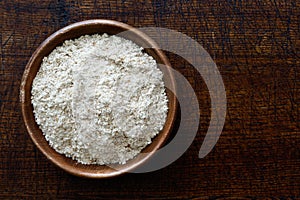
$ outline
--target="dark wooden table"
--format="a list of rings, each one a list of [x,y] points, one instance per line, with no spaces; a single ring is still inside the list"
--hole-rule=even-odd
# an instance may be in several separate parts
[[[82,198],[161,199],[221,199],[225,198],[256,199],[300,199],[300,43],[300,2],[292,0],[264,0],[244,1],[240,0],[172,1],[101,1],[58,0],[54,1],[12,0],[0,0],[0,199],[69,199]],[[136,27],[157,26],[179,31],[198,41],[210,54],[216,63],[223,78],[226,89],[228,106],[226,121],[221,137],[212,152],[203,159],[198,159],[198,153],[210,121],[210,100],[208,91],[202,77],[188,63],[178,56],[168,53],[172,65],[189,80],[197,94],[201,110],[201,118],[198,133],[192,145],[182,157],[166,168],[153,172],[141,174],[129,174],[108,180],[92,180],[79,178],[68,174],[49,162],[46,158],[34,145],[28,135],[21,117],[19,98],[19,86],[24,68],[31,55],[42,41],[58,29],[75,22],[96,18],[103,18],[121,21]]]

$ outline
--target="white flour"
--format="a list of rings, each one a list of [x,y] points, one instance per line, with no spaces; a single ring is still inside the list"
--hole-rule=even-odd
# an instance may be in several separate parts
[[[106,164],[117,163],[124,164],[127,160],[131,159],[150,143],[152,138],[163,128],[166,118],[168,108],[162,73],[158,68],[154,59],[147,54],[142,52],[143,49],[132,42],[116,36],[103,35],[83,36],[75,40],[68,40],[61,46],[56,48],[49,56],[44,58],[41,66],[33,82],[32,89],[32,101],[36,121],[50,145],[58,152],[74,159],[83,164]]]

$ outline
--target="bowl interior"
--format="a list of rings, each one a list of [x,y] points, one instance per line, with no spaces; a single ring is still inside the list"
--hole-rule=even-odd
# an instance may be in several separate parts
[[[36,145],[43,153],[49,159],[55,164],[70,173],[79,176],[93,178],[102,178],[114,176],[127,172],[144,163],[155,151],[161,147],[166,140],[174,123],[177,105],[175,95],[168,89],[166,89],[167,95],[169,101],[168,105],[169,109],[165,125],[162,131],[154,138],[152,143],[145,148],[142,152],[148,154],[142,154],[129,161],[124,165],[112,165],[112,167],[96,165],[84,165],[77,162],[58,153],[53,149],[49,145],[35,121],[33,111],[33,107],[31,103],[31,89],[33,80],[37,73],[41,64],[43,58],[53,51],[56,47],[61,45],[65,40],[74,39],[87,34],[100,34],[105,33],[112,35],[123,33],[125,30],[127,34],[121,34],[125,38],[133,41],[141,46],[153,47],[145,49],[148,54],[155,58],[158,63],[170,66],[170,63],[164,54],[150,38],[141,32],[128,25],[119,22],[108,20],[90,20],[73,24],[62,29],[54,33],[42,43],[34,53],[26,66],[21,83],[20,96],[23,118],[29,134]],[[164,80],[175,92],[175,82],[171,71],[167,69],[163,69],[164,76]]]

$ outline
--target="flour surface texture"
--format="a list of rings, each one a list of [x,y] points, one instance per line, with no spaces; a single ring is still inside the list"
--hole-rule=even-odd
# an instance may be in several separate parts
[[[121,37],[95,34],[83,36],[74,40],[68,40],[51,52],[48,56],[44,58],[40,68],[33,82],[31,93],[31,98],[36,121],[50,145],[58,152],[83,164],[98,164],[102,165],[116,163],[124,164],[142,151],[163,128],[166,118],[168,109],[167,104],[168,100],[165,91],[163,79],[163,74],[159,69],[155,60],[134,43]]]

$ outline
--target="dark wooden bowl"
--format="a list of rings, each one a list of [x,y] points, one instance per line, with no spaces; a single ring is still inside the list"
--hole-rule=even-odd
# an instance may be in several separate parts
[[[177,104],[175,95],[167,88],[167,94],[169,102],[168,105],[169,108],[166,122],[162,131],[154,138],[152,143],[145,148],[142,152],[147,152],[148,154],[141,154],[129,161],[124,165],[116,165],[117,170],[108,166],[94,165],[84,165],[77,162],[58,153],[53,149],[49,145],[45,139],[35,120],[33,112],[33,107],[31,103],[31,89],[33,80],[39,69],[43,58],[53,51],[58,46],[62,44],[65,40],[77,38],[85,34],[106,33],[112,35],[127,31],[127,33],[123,37],[133,41],[141,46],[153,47],[145,49],[146,52],[156,59],[157,62],[168,66],[170,66],[170,63],[164,53],[160,50],[155,42],[146,35],[138,30],[126,24],[117,21],[97,19],[98,20],[90,20],[76,23],[61,29],[50,36],[41,44],[33,54],[26,67],[22,78],[20,90],[20,99],[23,117],[26,127],[31,138],[35,144],[49,160],[59,167],[72,174],[83,177],[96,178],[105,178],[119,175],[127,172],[141,165],[154,154],[154,152],[162,146],[166,140],[172,128],[176,114]],[[173,75],[170,70],[163,70],[164,76],[164,81],[174,89],[175,89],[175,83]]]

